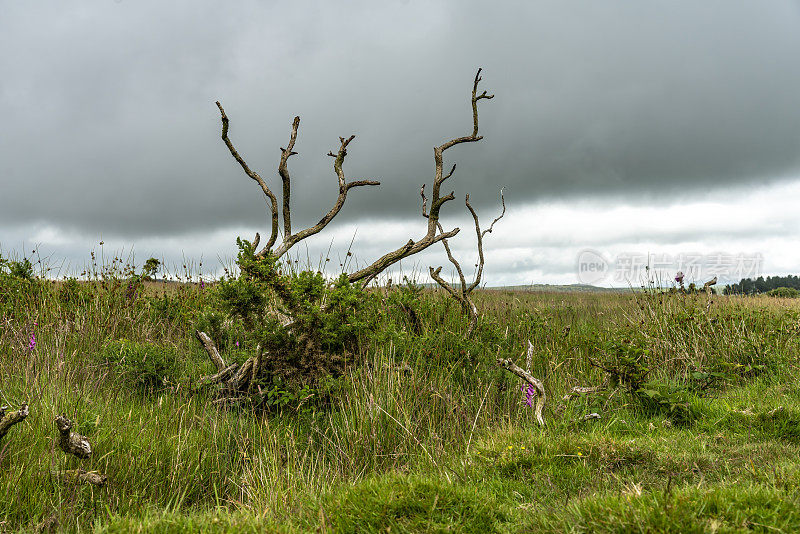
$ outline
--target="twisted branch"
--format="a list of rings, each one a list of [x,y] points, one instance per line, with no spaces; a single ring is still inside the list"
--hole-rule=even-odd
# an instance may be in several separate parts
[[[278,211],[277,200],[274,194],[257,172],[251,170],[245,161],[235,148],[228,136],[229,120],[221,104],[218,100],[216,104],[220,111],[222,124],[222,132],[221,137],[228,148],[231,154],[249,177],[258,183],[268,200],[269,207],[271,214],[271,235],[263,250],[269,250],[274,244],[277,238],[278,232]]]
[[[348,191],[352,188],[364,186],[378,186],[380,182],[372,180],[362,180],[347,182],[342,166],[347,154],[346,148],[356,135],[352,135],[346,139],[340,136],[340,147],[337,153],[329,152],[329,156],[334,157],[334,170],[338,179],[339,192],[335,204],[317,224],[294,234],[287,233],[281,245],[272,253],[277,259],[282,256],[298,242],[319,232],[326,227],[342,208],[346,200]],[[287,221],[289,212],[288,200],[284,199],[284,216]]]
[[[473,129],[472,134],[452,139],[434,148],[435,172],[432,186],[430,212],[425,214],[426,207],[423,205],[423,215],[428,219],[427,232],[421,239],[415,242],[411,240],[401,247],[386,254],[367,267],[349,275],[350,282],[361,281],[365,286],[380,273],[391,265],[407,257],[417,253],[440,241],[455,236],[459,231],[459,227],[444,233],[439,222],[439,216],[441,208],[445,203],[455,198],[454,191],[442,196],[440,192],[442,184],[454,174],[455,164],[449,173],[443,174],[443,153],[457,144],[480,141],[483,137],[478,135],[478,113],[477,102],[483,99],[491,99],[495,95],[487,95],[486,90],[478,95],[478,85],[481,80],[480,74],[483,69],[478,69],[474,80],[471,101],[473,120]]]
[[[248,176],[258,183],[267,198],[272,220],[270,238],[261,250],[254,255],[258,258],[263,258],[270,254],[279,259],[295,244],[321,231],[339,212],[344,204],[348,191],[353,187],[380,185],[380,182],[372,180],[360,180],[347,183],[342,167],[347,152],[346,147],[356,136],[351,136],[347,139],[340,137],[341,144],[337,154],[328,153],[335,158],[334,169],[338,178],[339,192],[335,204],[329,211],[316,225],[292,235],[291,228],[291,209],[290,205],[291,189],[291,177],[288,170],[288,158],[298,153],[293,150],[296,141],[300,120],[299,116],[294,118],[287,148],[281,148],[281,157],[278,170],[283,186],[283,240],[276,250],[272,250],[277,240],[278,232],[279,211],[276,196],[257,172],[251,169],[235,148],[228,136],[229,120],[220,102],[216,102],[221,114],[222,126],[222,138],[234,158]],[[254,249],[260,240],[258,233],[254,241]]]
[[[291,186],[291,181],[287,166],[287,162],[289,157],[298,153],[293,151],[293,149],[296,141],[300,118],[301,117],[297,116],[294,119],[290,136],[289,142],[286,149],[281,148],[281,157],[278,171],[283,183],[283,208],[284,230],[284,236],[291,236],[290,192]]]
[[[478,321],[477,308],[470,298],[470,294],[480,283],[484,267],[485,259],[483,249],[483,239],[487,233],[492,232],[494,224],[504,216],[506,210],[502,188],[500,194],[502,209],[501,214],[493,220],[489,228],[482,231],[480,225],[478,215],[469,202],[469,197],[467,193],[465,203],[473,218],[475,226],[479,259],[474,280],[468,285],[461,266],[453,255],[446,237],[441,240],[450,262],[454,265],[460,280],[460,290],[458,291],[442,278],[440,274],[442,267],[435,268],[429,267],[430,276],[455,299],[460,303],[465,314],[470,317],[470,321],[466,336],[471,336]],[[423,186],[420,192],[423,200],[423,215],[425,215],[425,206],[427,202]],[[443,232],[442,226],[437,222],[437,226],[440,232]]]

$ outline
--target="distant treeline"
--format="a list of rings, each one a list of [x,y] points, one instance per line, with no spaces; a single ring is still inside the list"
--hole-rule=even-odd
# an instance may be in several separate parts
[[[792,274],[787,276],[769,276],[765,278],[761,276],[753,280],[749,278],[743,279],[738,283],[726,285],[723,291],[724,294],[753,294],[766,293],[781,288],[787,288],[796,290],[800,290],[800,277]]]

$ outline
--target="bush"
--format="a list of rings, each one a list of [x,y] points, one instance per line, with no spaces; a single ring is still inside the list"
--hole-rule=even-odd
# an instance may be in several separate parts
[[[784,287],[781,287],[770,290],[767,295],[772,297],[787,298],[796,298],[800,297],[800,291],[794,288]]]
[[[261,362],[257,385],[275,393],[276,405],[284,405],[287,398],[303,398],[308,389],[315,390],[327,379],[342,376],[347,365],[357,362],[359,340],[371,333],[378,314],[377,297],[350,283],[344,274],[333,280],[328,280],[318,271],[296,271],[287,269],[273,258],[256,258],[249,242],[238,239],[240,276],[223,279],[211,290],[212,307],[204,312],[196,326],[207,328],[230,349],[231,332],[237,332],[237,341],[242,348],[253,352],[259,345],[268,357]]]

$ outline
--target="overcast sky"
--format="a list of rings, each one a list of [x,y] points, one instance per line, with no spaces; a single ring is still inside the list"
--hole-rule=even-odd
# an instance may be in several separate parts
[[[487,224],[498,210],[498,190],[505,186],[508,214],[486,240],[488,285],[591,282],[600,285],[638,285],[640,274],[624,266],[643,264],[640,256],[673,261],[670,272],[688,258],[702,258],[703,269],[696,277],[736,278],[747,261],[765,274],[800,273],[800,43],[800,1],[631,1],[419,2],[160,2],[113,0],[67,3],[0,1],[0,246],[3,254],[29,254],[34,248],[66,271],[80,269],[93,249],[108,255],[134,253],[138,264],[152,254],[171,265],[203,261],[207,274],[235,255],[235,238],[266,231],[269,218],[258,186],[243,174],[222,143],[216,100],[221,100],[231,121],[230,137],[246,160],[278,191],[279,147],[285,146],[295,114],[302,120],[292,160],[294,227],[315,223],[335,200],[337,187],[328,151],[338,147],[338,137],[355,134],[344,169],[350,179],[380,179],[381,187],[352,189],[340,217],[297,252],[314,263],[327,256],[334,271],[351,242],[357,262],[366,262],[424,233],[417,192],[433,173],[432,146],[471,131],[469,95],[476,68],[484,67],[482,87],[497,96],[480,104],[481,142],[448,150],[445,161],[459,163],[450,185],[460,199],[445,206],[444,225],[463,228],[454,245],[467,266],[474,261],[474,236],[462,202],[466,192]],[[405,263],[403,269],[422,273],[446,260],[438,250]],[[606,274],[588,281],[578,270],[588,249]]]

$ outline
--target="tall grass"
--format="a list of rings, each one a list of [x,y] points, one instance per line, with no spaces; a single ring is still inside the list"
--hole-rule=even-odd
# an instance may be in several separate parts
[[[598,443],[618,451],[617,433],[636,436],[666,419],[640,412],[623,390],[567,403],[559,400],[574,385],[601,385],[607,377],[594,363],[603,360],[609,342],[624,342],[642,349],[651,380],[691,385],[695,372],[721,376],[717,389],[690,394],[688,400],[700,407],[703,417],[689,432],[713,436],[712,418],[740,433],[785,443],[800,398],[795,394],[782,402],[791,410],[782,430],[762,425],[726,393],[749,387],[778,388],[797,379],[800,311],[796,301],[771,298],[716,297],[709,307],[707,297],[659,293],[603,294],[528,293],[487,290],[475,296],[483,317],[473,340],[463,337],[467,324],[457,304],[437,291],[424,291],[414,304],[421,329],[400,309],[385,305],[375,334],[361,344],[363,365],[351,369],[327,408],[303,407],[260,413],[225,408],[210,392],[194,391],[192,383],[213,369],[191,333],[209,293],[196,284],[150,283],[132,295],[124,270],[100,270],[88,282],[3,278],[0,287],[0,402],[14,406],[27,400],[32,414],[0,441],[0,530],[55,525],[64,530],[194,528],[368,531],[382,522],[413,531],[430,527],[485,531],[497,524],[526,524],[513,500],[536,498],[544,511],[558,499],[622,485],[594,475],[590,464],[563,464],[558,458],[578,458],[578,442],[610,462]],[[495,358],[511,358],[522,364],[527,339],[535,346],[531,370],[548,388],[547,429],[539,429],[520,392],[518,379],[495,366]],[[88,462],[66,457],[55,444],[54,416],[64,412],[91,441],[95,452]],[[52,472],[78,466],[110,476],[105,488],[62,483]],[[620,452],[630,484],[636,477],[635,464],[664,466],[671,451],[652,453]],[[598,526],[588,504],[554,513],[544,529],[583,519]],[[590,410],[602,411],[602,421],[593,427],[576,421]],[[163,374],[161,382],[138,380],[144,370]],[[546,471],[550,479],[518,481],[518,468],[533,478]],[[524,488],[551,484],[551,495]],[[393,508],[387,504],[388,495],[405,505]],[[780,459],[783,449],[772,447],[771,457]]]

